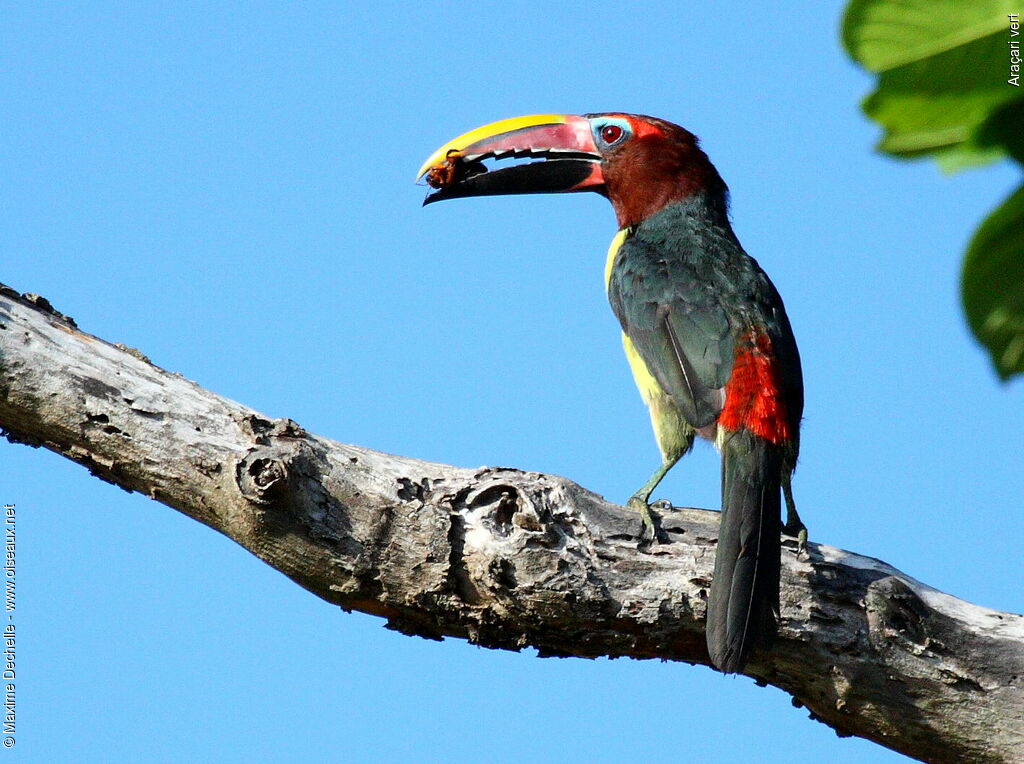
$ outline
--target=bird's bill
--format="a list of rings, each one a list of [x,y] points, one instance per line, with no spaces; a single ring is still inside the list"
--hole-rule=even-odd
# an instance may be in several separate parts
[[[440,147],[426,160],[417,174],[417,180],[425,176],[427,183],[437,190],[427,195],[424,204],[447,199],[473,196],[565,192],[602,189],[604,182],[601,167],[601,156],[596,146],[589,120],[581,116],[544,114],[506,119],[471,130]],[[500,160],[513,158],[531,160],[526,163],[500,165]],[[485,160],[494,160],[491,166],[485,165]]]

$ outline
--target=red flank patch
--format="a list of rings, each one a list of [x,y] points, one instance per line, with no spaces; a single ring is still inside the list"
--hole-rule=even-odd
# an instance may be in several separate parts
[[[725,406],[718,420],[720,426],[733,431],[743,428],[777,445],[788,441],[792,434],[782,389],[778,365],[773,353],[770,336],[752,331],[742,337],[737,350],[732,374],[726,386],[726,397]]]

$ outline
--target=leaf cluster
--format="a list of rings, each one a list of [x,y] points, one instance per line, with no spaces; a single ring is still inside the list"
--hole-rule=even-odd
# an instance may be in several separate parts
[[[852,0],[847,7],[842,28],[842,40],[851,57],[878,76],[877,87],[861,104],[865,113],[885,129],[877,149],[898,158],[933,157],[945,171],[952,172],[1006,158],[1024,167],[1024,92],[1012,68],[1013,50],[1024,51],[1024,27],[1019,23],[1021,7],[1005,0]],[[986,347],[1001,379],[1024,372],[1024,183],[983,221],[966,249],[961,278],[961,294],[968,323],[978,340]]]

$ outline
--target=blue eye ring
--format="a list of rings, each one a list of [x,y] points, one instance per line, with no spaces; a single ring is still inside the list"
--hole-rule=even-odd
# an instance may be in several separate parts
[[[625,118],[611,117],[601,115],[592,121],[594,138],[598,145],[607,148],[614,148],[626,142],[633,134],[632,126]]]

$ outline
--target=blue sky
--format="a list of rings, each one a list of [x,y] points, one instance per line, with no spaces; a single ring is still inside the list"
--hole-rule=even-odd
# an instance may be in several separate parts
[[[1006,164],[946,178],[930,163],[898,163],[871,152],[878,131],[857,109],[872,80],[848,62],[838,43],[840,4],[751,2],[718,11],[698,3],[473,4],[183,3],[22,4],[4,14],[0,282],[44,295],[88,332],[139,348],[161,366],[273,416],[288,416],[318,434],[386,451],[465,466],[504,465],[565,475],[615,501],[623,502],[658,462],[647,418],[629,375],[602,285],[602,258],[616,225],[608,203],[590,194],[467,200],[422,208],[415,168],[441,142],[487,121],[528,113],[620,110],[660,115],[694,131],[732,189],[734,228],[783,294],[802,351],[807,399],[796,495],[812,539],[884,559],[932,586],[999,610],[1024,611],[1020,554],[1022,385],[1000,385],[965,327],[958,304],[958,268],[970,232],[1020,179]],[[0,500],[18,508],[18,761],[481,761],[898,761],[902,758],[864,741],[838,738],[775,690],[700,668],[659,662],[558,660],[404,637],[384,629],[382,620],[327,606],[223,537],[165,507],[107,485],[54,454],[0,442]],[[717,507],[719,478],[714,450],[699,446],[657,492],[678,504]]]

